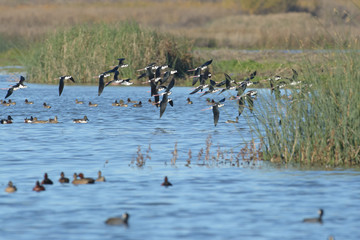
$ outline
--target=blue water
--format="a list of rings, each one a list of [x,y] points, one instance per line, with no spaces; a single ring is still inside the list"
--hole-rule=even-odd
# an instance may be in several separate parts
[[[330,236],[340,239],[359,239],[360,205],[360,173],[355,170],[332,169],[328,170],[303,170],[261,162],[249,163],[240,161],[240,165],[233,166],[223,159],[215,160],[218,148],[225,153],[224,158],[231,159],[231,154],[225,152],[233,149],[234,157],[250,138],[251,134],[247,123],[242,116],[237,124],[226,124],[226,120],[235,119],[237,112],[235,103],[227,100],[222,108],[218,125],[214,127],[211,110],[202,110],[209,107],[205,100],[206,96],[190,95],[193,105],[185,104],[191,88],[174,86],[171,97],[174,101],[174,107],[168,106],[164,115],[159,119],[159,109],[149,104],[149,87],[106,87],[102,95],[98,98],[96,86],[65,85],[62,96],[58,97],[58,86],[26,83],[28,88],[15,91],[10,98],[16,105],[7,107],[0,105],[0,119],[13,116],[14,124],[0,125],[0,185],[4,190],[8,181],[12,180],[19,190],[12,195],[0,190],[0,239],[192,239],[326,239]],[[85,176],[96,177],[98,169],[102,171],[108,182],[77,186],[71,184],[63,185],[57,182],[61,170],[70,178],[74,172],[83,172]],[[130,214],[129,227],[108,226],[103,223],[109,217],[121,216],[125,211]],[[46,187],[46,191],[38,193],[31,190],[36,181],[41,179],[46,171],[55,184]],[[112,107],[111,102],[129,97],[134,100],[141,100],[144,106],[140,108],[126,107]],[[23,124],[25,117],[35,116],[39,119],[54,118],[55,114],[59,119],[59,124]],[[302,218],[316,217],[318,208],[324,208],[324,224],[302,224]],[[150,144],[150,157],[142,168],[134,164],[139,146],[144,157]],[[204,155],[198,160],[199,149],[206,150],[206,141],[210,135],[212,143],[210,150],[211,162],[204,164]],[[11,79],[17,81],[18,75],[13,76],[2,72],[0,76],[0,88],[8,88]],[[75,104],[76,98],[85,102],[90,101],[100,105],[96,108]],[[85,115],[90,119],[89,124],[73,124],[72,119],[81,118]],[[164,176],[168,176],[174,186],[167,188],[161,187]],[[178,154],[175,166],[171,161],[176,142]],[[186,166],[189,149],[193,152],[190,165]],[[34,105],[25,105],[24,98],[34,101]],[[53,107],[47,110],[42,107],[44,101]],[[6,90],[1,90],[1,100],[6,96]],[[210,95],[217,100],[226,96]],[[260,95],[268,90],[259,90]]]

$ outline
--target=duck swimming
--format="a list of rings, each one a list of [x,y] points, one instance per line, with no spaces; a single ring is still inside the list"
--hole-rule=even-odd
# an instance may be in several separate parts
[[[98,105],[99,104],[94,104],[90,102],[89,103],[88,105],[91,107],[97,107]]]
[[[64,174],[64,172],[61,172],[60,176],[61,176],[59,180],[60,183],[69,183],[69,178],[66,178]]]
[[[55,124],[58,123],[58,119],[56,115],[54,118],[55,119],[49,118],[48,122],[51,123]]]
[[[42,182],[40,183],[43,184],[53,184],[52,179],[51,181],[48,177],[48,175],[46,172],[44,175],[44,178]]]
[[[35,102],[31,101],[28,101],[28,99],[25,99],[25,104],[33,104]]]
[[[12,121],[13,119],[10,115],[6,118],[8,119],[4,119],[0,120],[0,123],[3,124],[12,124]]]
[[[99,169],[98,174],[98,178],[95,180],[98,182],[105,182],[106,181],[104,176],[102,176],[102,173]]]
[[[303,220],[303,222],[310,223],[322,223],[322,217],[324,213],[323,209],[319,209],[318,212],[319,216],[316,218],[307,218]]]
[[[164,182],[160,185],[162,186],[169,187],[167,186],[172,186],[172,184],[168,181],[168,177],[166,176],[165,175]]]
[[[75,103],[78,104],[84,104],[84,102],[82,101],[78,101],[78,99],[75,99]]]
[[[73,122],[76,123],[87,123],[89,120],[86,115],[81,119],[73,119]]]
[[[129,215],[128,213],[124,213],[121,218],[117,218],[117,217],[110,218],[105,221],[106,224],[111,225],[122,225],[127,226],[128,224]]]
[[[46,104],[46,102],[44,102],[43,105],[44,108],[50,109],[51,107],[51,106]]]
[[[77,176],[79,176],[81,180],[83,180],[87,181],[88,184],[92,184],[96,181],[92,178],[85,178],[83,173],[79,173],[79,175]]]
[[[33,191],[40,192],[41,191],[45,191],[45,187],[39,184],[41,183],[38,181],[36,181],[36,184],[34,188],[33,187]]]
[[[13,193],[13,192],[17,191],[17,189],[13,184],[11,180],[10,182],[9,180],[8,185],[5,189],[5,192],[9,193]]]

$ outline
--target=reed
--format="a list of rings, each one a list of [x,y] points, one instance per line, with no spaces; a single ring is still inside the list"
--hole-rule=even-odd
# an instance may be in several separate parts
[[[360,124],[359,120],[360,112],[360,58],[357,51],[345,50],[333,53],[333,64],[324,66],[321,73],[312,67],[311,61],[302,71],[302,83],[298,89],[286,90],[281,93],[286,96],[276,99],[273,95],[260,97],[261,107],[257,109],[255,122],[249,122],[252,128],[260,139],[263,139],[264,144],[262,148],[265,160],[283,163],[294,163],[308,165],[339,166],[358,166],[360,162]]]
[[[28,76],[29,81],[48,83],[55,83],[54,78],[64,75],[72,75],[79,83],[93,83],[97,82],[96,76],[108,70],[117,63],[118,58],[124,57],[129,67],[120,69],[120,77],[129,78],[135,78],[136,70],[144,67],[153,61],[159,64],[166,64],[177,70],[180,76],[191,67],[193,59],[190,52],[191,46],[189,42],[181,38],[176,38],[171,35],[143,28],[134,22],[124,22],[115,25],[101,24],[75,26],[69,29],[62,29],[57,31],[49,36],[46,41],[33,48],[28,55],[24,56],[23,60]]]

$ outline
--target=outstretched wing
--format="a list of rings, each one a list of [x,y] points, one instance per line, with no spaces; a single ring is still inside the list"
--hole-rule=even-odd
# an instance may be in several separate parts
[[[7,92],[6,97],[5,95],[5,99],[9,97],[13,92],[13,87],[10,87]]]
[[[65,77],[61,77],[59,83],[59,96],[61,96],[64,86],[64,81]]]

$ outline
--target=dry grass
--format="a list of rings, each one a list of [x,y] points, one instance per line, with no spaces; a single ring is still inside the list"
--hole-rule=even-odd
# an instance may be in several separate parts
[[[322,47],[334,44],[334,36],[342,36],[342,44],[350,44],[347,40],[351,38],[359,40],[360,32],[359,24],[360,20],[359,8],[360,0],[321,0],[322,4],[315,17],[309,13],[283,13],[264,15],[243,15],[241,5],[234,1],[225,0],[209,1],[197,1],[193,0],[177,1],[107,1],[101,2],[80,0],[70,1],[57,1],[41,0],[28,2],[12,0],[0,0],[0,22],[5,23],[0,25],[0,35],[8,37],[32,40],[42,39],[46,34],[55,30],[59,27],[71,26],[82,23],[115,23],[126,20],[134,20],[140,24],[155,28],[158,30],[186,36],[194,40],[197,46],[245,48],[307,48]],[[311,0],[301,0],[305,8]]]

